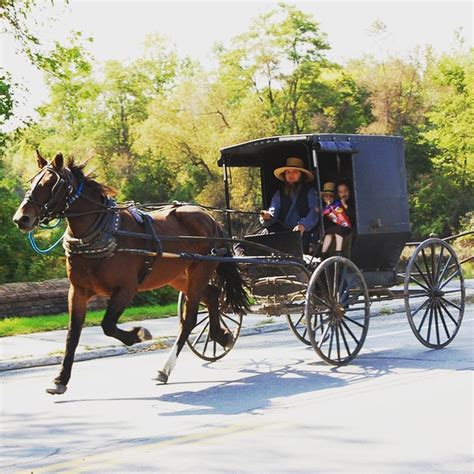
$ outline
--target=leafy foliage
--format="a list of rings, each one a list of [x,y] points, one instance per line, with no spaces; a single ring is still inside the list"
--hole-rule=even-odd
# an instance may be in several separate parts
[[[142,55],[131,63],[112,61],[99,65],[88,52],[89,39],[78,33],[73,34],[67,44],[56,44],[52,50],[30,57],[45,73],[51,97],[39,110],[40,119],[17,130],[3,141],[5,156],[0,176],[1,217],[5,230],[0,239],[2,280],[9,281],[62,273],[62,258],[33,259],[22,237],[12,226],[10,218],[20,199],[20,182],[14,175],[24,178],[31,174],[35,147],[49,157],[58,151],[82,159],[90,159],[99,178],[119,189],[119,199],[143,202],[162,202],[174,199],[199,202],[206,205],[225,206],[220,173],[216,163],[220,148],[257,137],[318,131],[326,132],[395,134],[405,137],[411,218],[414,237],[425,236],[432,232],[446,236],[463,226],[463,217],[473,211],[474,195],[473,144],[473,53],[462,49],[439,58],[429,51],[424,54],[417,52],[408,57],[390,57],[384,60],[368,57],[342,65],[331,63],[326,56],[330,46],[317,20],[293,6],[282,4],[258,17],[246,32],[238,36],[228,45],[216,45],[214,51],[217,67],[209,73],[188,58],[180,58],[166,39],[154,34],[147,39]],[[232,172],[233,206],[245,210],[258,210],[261,204],[256,170],[236,169]],[[7,23],[24,35],[25,44],[38,45],[39,40],[24,29],[23,16],[36,2],[22,2],[23,8],[7,0],[0,5],[9,5]],[[5,121],[14,112],[10,78],[3,72],[0,76],[0,118]],[[375,35],[384,35],[386,28],[381,22],[373,27]]]

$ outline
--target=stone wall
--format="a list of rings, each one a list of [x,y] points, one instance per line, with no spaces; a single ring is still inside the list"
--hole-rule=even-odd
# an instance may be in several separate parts
[[[14,283],[0,285],[0,317],[11,316],[26,316],[55,314],[67,312],[67,297],[69,285],[68,279],[55,279],[42,282]],[[105,308],[107,300],[105,297],[93,297],[89,303],[89,309],[100,309]]]

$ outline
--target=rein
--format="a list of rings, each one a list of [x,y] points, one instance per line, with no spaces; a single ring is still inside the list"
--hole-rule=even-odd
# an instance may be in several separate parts
[[[103,203],[91,198],[84,193],[84,181],[80,181],[76,190],[73,185],[73,173],[65,167],[65,176],[61,176],[52,165],[47,165],[39,172],[51,171],[56,177],[56,181],[52,187],[50,199],[45,203],[41,203],[34,198],[34,192],[41,179],[37,181],[36,185],[25,195],[24,201],[34,204],[40,208],[39,219],[41,228],[55,228],[61,219],[96,214],[102,215],[93,224],[84,237],[78,239],[68,235],[67,231],[55,242],[46,249],[39,248],[32,231],[28,233],[28,240],[34,251],[42,255],[47,254],[53,250],[62,242],[67,256],[80,255],[90,258],[103,258],[111,256],[114,252],[123,252],[138,253],[148,257],[154,257],[162,255],[161,241],[200,241],[204,240],[216,242],[250,243],[242,240],[215,237],[211,238],[195,236],[158,236],[150,221],[151,217],[146,213],[171,205],[178,207],[188,205],[198,206],[204,209],[218,212],[227,213],[253,215],[261,215],[258,211],[243,211],[206,206],[188,202],[176,201],[169,203],[163,203],[141,204],[131,201],[120,204],[105,196]],[[142,216],[145,229],[143,233],[125,231],[120,229],[120,210],[137,209]],[[117,248],[117,240],[120,236],[129,237],[152,242],[152,248],[142,249]],[[87,200],[101,208],[92,211],[76,212],[68,212],[69,207],[80,198]],[[56,218],[58,222],[55,226],[47,227],[45,224]],[[146,260],[146,270],[151,270],[151,262]],[[252,246],[257,246],[264,250],[266,246],[258,246],[254,242]],[[59,206],[62,200],[64,205]]]

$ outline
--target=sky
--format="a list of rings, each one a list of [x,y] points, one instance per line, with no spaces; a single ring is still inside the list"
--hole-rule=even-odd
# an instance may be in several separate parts
[[[54,41],[65,41],[72,30],[79,30],[95,39],[88,48],[99,63],[111,59],[131,61],[140,55],[145,35],[152,33],[159,33],[166,36],[175,44],[180,56],[188,56],[199,61],[208,69],[212,68],[212,47],[217,42],[228,44],[233,37],[246,31],[255,17],[278,5],[276,1],[179,1],[167,2],[163,1],[71,0],[67,6],[57,0],[54,7],[45,1],[35,10],[34,17],[40,24],[36,31],[46,46]],[[459,29],[467,44],[472,44],[473,32],[473,2],[439,1],[393,1],[383,0],[362,2],[353,0],[312,1],[287,2],[312,15],[318,21],[332,48],[328,55],[330,59],[341,63],[368,54],[394,54],[407,56],[417,47],[432,46],[436,52],[450,51],[455,45],[455,31]],[[21,84],[23,90],[18,96],[17,115],[23,118],[33,114],[35,108],[47,99],[48,95],[41,73],[29,64],[24,56],[18,53],[17,46],[12,38],[5,35],[0,40],[0,65],[12,74],[14,81]],[[383,21],[389,30],[384,43],[377,42],[369,32],[371,25],[377,20]],[[51,17],[57,17],[55,22],[44,21]]]

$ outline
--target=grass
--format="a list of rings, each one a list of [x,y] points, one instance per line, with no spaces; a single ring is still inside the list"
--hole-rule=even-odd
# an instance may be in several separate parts
[[[258,322],[257,325],[258,326],[263,326],[269,324],[271,324],[275,322],[274,318],[270,317]]]
[[[68,325],[68,313],[56,315],[43,315],[27,317],[10,317],[0,320],[0,337],[34,333],[34,332],[51,331],[61,329],[67,329]],[[150,319],[164,318],[176,315],[176,303],[163,306],[147,306],[128,308],[123,314],[120,319],[120,323]],[[100,325],[104,314],[104,310],[98,311],[91,311],[87,313],[85,326],[96,326]]]

